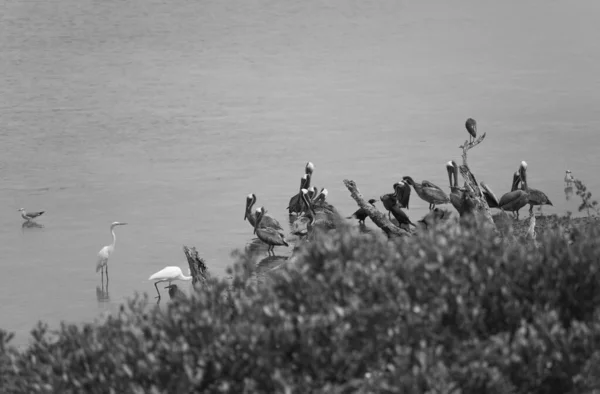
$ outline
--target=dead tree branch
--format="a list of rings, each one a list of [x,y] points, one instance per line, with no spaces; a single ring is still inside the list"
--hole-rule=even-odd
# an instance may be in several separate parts
[[[209,273],[206,265],[203,259],[198,256],[198,253],[195,247],[190,248],[184,245],[183,250],[187,259],[190,271],[192,278],[192,283],[194,287],[198,282],[204,283],[209,277]]]
[[[463,151],[462,156],[463,162],[459,169],[465,181],[465,186],[466,192],[465,197],[469,199],[469,201],[466,205],[470,208],[468,211],[481,214],[491,225],[495,226],[490,209],[479,185],[475,177],[468,166],[467,156],[467,152],[471,149],[479,145],[486,138],[486,133],[484,133],[478,138],[471,142],[467,141],[459,147]]]
[[[353,199],[357,202],[358,206],[366,211],[371,220],[387,234],[389,238],[407,236],[411,234],[407,231],[394,225],[385,215],[370,204],[364,199],[354,181],[345,179],[343,182],[350,192]]]

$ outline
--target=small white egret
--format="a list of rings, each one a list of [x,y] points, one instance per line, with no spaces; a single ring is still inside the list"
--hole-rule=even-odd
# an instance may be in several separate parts
[[[164,288],[168,288],[171,286],[171,282],[177,280],[187,281],[192,280],[192,276],[187,276],[183,274],[182,270],[176,266],[168,266],[150,276],[149,280],[156,280],[155,284],[154,284],[158,294],[157,298],[161,298],[160,292],[157,287],[157,284],[163,282],[168,282],[170,285]],[[188,268],[188,273],[191,275],[191,273]]]
[[[22,218],[29,222],[30,221],[35,218],[42,215],[46,211],[33,212],[29,212],[31,213],[26,212],[24,208],[20,208],[18,211],[22,212],[21,213]]]
[[[120,222],[113,222],[111,225],[110,230],[112,234],[113,240],[112,244],[105,246],[100,250],[98,254],[98,258],[96,268],[96,272],[101,271],[102,275],[102,281],[104,274],[104,269],[106,272],[108,282],[108,274],[107,263],[110,256],[114,251],[116,240],[116,236],[114,230],[115,227],[121,225],[125,225],[128,223]]]

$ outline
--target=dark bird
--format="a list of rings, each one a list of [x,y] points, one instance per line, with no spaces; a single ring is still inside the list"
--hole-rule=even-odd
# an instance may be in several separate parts
[[[274,246],[289,246],[283,234],[279,232],[275,229],[269,227],[261,228],[260,225],[264,217],[267,212],[265,208],[261,206],[259,214],[254,227],[254,232],[261,241],[268,245],[268,253],[273,253]]]
[[[430,182],[425,180],[420,184],[415,182],[410,176],[404,176],[403,179],[405,182],[413,187],[420,198],[429,203],[429,209],[431,210],[435,208],[435,205],[449,203],[450,199],[442,189]]]
[[[350,219],[354,218],[359,220],[359,225],[360,223],[364,224],[365,220],[368,216],[367,212],[364,208],[360,208],[356,211],[349,217],[346,219]],[[370,199],[368,202],[374,207],[374,204],[378,201],[374,199]]]
[[[18,211],[22,212],[21,213],[22,218],[28,221],[28,222],[39,216],[40,216],[45,213],[45,211],[33,212],[29,212],[31,213],[26,212],[24,208],[20,208]]]
[[[480,184],[484,198],[485,198],[487,203],[490,208],[498,208],[499,206],[499,201],[498,199],[492,190],[487,184],[482,181],[481,180]]]
[[[519,217],[519,210],[529,203],[529,196],[526,178],[526,168],[527,164],[523,161],[519,168],[518,174],[516,173],[516,178],[513,176],[513,184],[512,191],[507,193],[502,196],[499,202],[499,208],[504,211],[510,211],[516,213],[517,221]],[[522,189],[517,189],[520,177],[522,184]]]
[[[244,220],[248,220],[250,224],[254,227],[258,216],[258,208],[256,212],[252,212],[252,209],[257,200],[257,198],[255,194],[252,193],[247,196],[246,200],[246,204]],[[284,230],[278,221],[270,215],[266,214],[263,219],[261,223],[261,227],[269,227],[275,229],[283,234]]]
[[[390,193],[380,196],[380,200],[382,201],[384,207],[388,212],[388,218],[391,218],[391,210],[393,206],[398,205],[402,208],[408,209],[410,197],[411,189],[409,185],[403,181],[399,181],[393,185],[394,193]]]
[[[448,175],[450,187],[451,193],[450,191],[449,198],[451,203],[456,210],[462,215],[463,209],[464,190],[459,187],[458,182],[458,166],[455,161],[450,161],[446,163],[446,167]]]
[[[171,300],[175,299],[173,298],[180,299],[185,298],[185,293],[180,290],[176,284],[173,284],[166,286],[165,289],[169,289],[168,292],[169,295]]]
[[[301,197],[301,190],[306,186],[307,182],[310,183],[310,174],[304,174],[301,179],[300,183],[300,187],[298,193],[291,197],[287,208],[290,215],[296,214],[301,212],[303,203]]]
[[[399,206],[400,205],[393,205],[390,211],[391,213],[398,222],[400,228],[403,224],[406,225],[411,225],[415,227],[417,226],[412,222],[411,221],[407,215]]]
[[[469,117],[466,121],[465,126],[470,135],[470,142],[471,142],[476,138],[477,134],[477,125],[475,120]]]

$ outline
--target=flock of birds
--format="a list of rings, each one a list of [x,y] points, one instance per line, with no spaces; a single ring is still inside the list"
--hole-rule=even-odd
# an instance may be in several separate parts
[[[410,226],[417,227],[403,210],[408,208],[412,188],[423,201],[429,202],[429,208],[438,218],[446,212],[436,209],[436,205],[451,204],[461,215],[467,211],[465,195],[469,193],[465,187],[460,187],[458,181],[459,167],[455,161],[449,161],[446,165],[449,181],[449,195],[438,186],[426,180],[418,182],[409,176],[404,176],[402,180],[393,184],[393,192],[379,196],[383,206],[388,212],[388,217],[393,216],[398,226],[410,231]],[[292,234],[310,240],[315,228],[327,230],[335,229],[343,219],[334,206],[327,202],[328,191],[324,187],[320,191],[314,186],[310,186],[315,166],[309,161],[305,167],[305,171],[301,178],[299,191],[291,197],[287,208],[291,221]],[[482,181],[480,184],[482,192],[490,208],[496,208],[506,212],[513,212],[519,219],[519,210],[529,204],[531,215],[534,206],[553,205],[544,192],[529,187],[527,177],[527,163],[523,160],[513,175],[512,189],[498,199],[489,186]],[[246,199],[244,220],[248,221],[258,239],[268,246],[267,253],[274,255],[274,246],[289,246],[283,227],[263,206],[252,210],[257,200],[256,194],[249,194]],[[159,301],[161,297],[157,284],[167,282],[170,296],[181,292],[172,281],[191,281],[193,276],[183,274],[181,268],[174,266],[168,266],[149,277],[154,283]],[[100,272],[103,284],[105,272],[108,285],[108,261],[115,249],[116,240],[115,227],[128,224],[123,222],[113,222],[110,227],[113,240],[112,244],[105,246],[99,251],[95,272]],[[470,118],[464,123],[472,143],[477,135],[477,125],[474,119]],[[28,212],[20,207],[21,216],[29,224],[46,211]],[[369,214],[361,208],[345,219],[357,219],[362,225]],[[568,186],[574,182],[571,171],[566,170],[565,182]],[[371,198],[368,202],[375,208],[376,200]]]

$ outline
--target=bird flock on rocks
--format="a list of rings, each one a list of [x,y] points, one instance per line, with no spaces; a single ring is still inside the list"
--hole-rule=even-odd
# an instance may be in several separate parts
[[[436,209],[437,205],[451,204],[461,215],[467,211],[466,202],[467,184],[461,187],[458,181],[459,166],[453,160],[445,163],[449,181],[449,194],[440,187],[427,180],[416,181],[410,176],[403,176],[401,180],[392,185],[393,192],[381,195],[380,200],[390,219],[396,219],[392,223],[410,232],[410,226],[416,227],[404,210],[408,210],[411,190],[421,199],[429,204],[430,213],[439,218],[447,215],[448,211]],[[314,238],[314,230],[318,228],[325,231],[336,229],[344,219],[333,205],[327,201],[328,191],[325,187],[319,190],[311,184],[315,168],[313,162],[308,162],[301,178],[298,192],[291,197],[287,209],[290,220],[291,234],[309,241]],[[527,175],[528,164],[523,160],[513,175],[511,190],[498,199],[490,187],[485,182],[480,182],[481,191],[489,207],[513,213],[518,221],[520,209],[529,204],[531,215],[534,206],[553,205],[546,194],[540,190],[529,187]],[[267,254],[274,255],[275,246],[290,246],[280,222],[269,214],[264,206],[254,208],[258,197],[252,193],[247,195],[244,217],[253,228],[253,232],[260,241],[267,245]],[[169,266],[149,276],[149,280],[153,281],[160,301],[161,296],[157,284],[167,282],[170,296],[182,294],[173,281],[192,281],[191,271],[186,276],[178,266]],[[113,222],[110,226],[113,242],[99,250],[96,266],[96,272],[100,272],[103,283],[105,274],[108,286],[108,261],[115,249],[116,240],[115,227],[128,224],[123,222]],[[477,122],[470,117],[465,124],[472,144],[477,137]],[[28,212],[20,208],[21,217],[29,224],[42,215],[46,211]],[[368,214],[366,209],[360,208],[346,219],[357,219],[360,225],[364,225]],[[574,181],[571,171],[567,169],[564,181],[569,187]],[[369,199],[368,203],[376,210],[377,199]],[[427,225],[425,218],[419,221]]]

